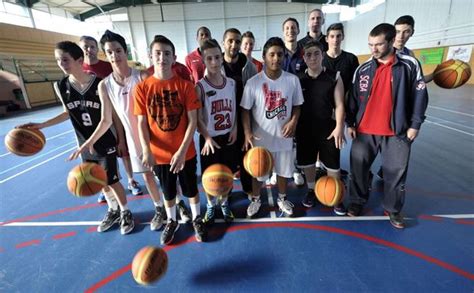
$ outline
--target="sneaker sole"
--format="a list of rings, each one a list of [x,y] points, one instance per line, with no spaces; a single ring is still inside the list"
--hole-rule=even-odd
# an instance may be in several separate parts
[[[303,202],[301,202],[303,206],[309,208],[314,207],[315,204],[310,205],[306,204]]]
[[[130,190],[129,190],[132,194],[132,195],[136,196],[141,195],[143,195],[143,191],[137,192],[139,193],[134,193]]]
[[[151,231],[155,231],[159,230],[164,226],[163,221],[159,226],[153,227],[151,223],[150,224],[150,229]]]
[[[97,227],[97,232],[99,232],[100,233],[105,232],[109,230],[114,226],[115,226],[115,224],[119,223],[120,219],[121,218],[117,218],[117,220],[113,222],[113,224],[106,229],[102,230],[100,230],[100,226]]]
[[[133,224],[129,226],[128,227],[126,230],[121,228],[120,231],[122,235],[124,235],[128,234],[132,232],[135,226],[135,224],[136,223],[132,222]]]
[[[333,210],[336,215],[339,216],[344,216],[349,214],[346,212],[342,212],[334,210]]]

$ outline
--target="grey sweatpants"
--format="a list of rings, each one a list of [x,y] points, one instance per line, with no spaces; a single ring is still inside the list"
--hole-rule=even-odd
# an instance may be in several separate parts
[[[403,206],[405,197],[405,183],[406,179],[411,146],[411,142],[405,137],[369,135],[358,133],[356,138],[353,140],[350,157],[351,169],[350,198],[350,203],[363,205],[368,201],[369,195],[369,174],[371,166],[379,151],[381,154],[384,178],[384,191],[383,208],[389,212],[400,212]]]

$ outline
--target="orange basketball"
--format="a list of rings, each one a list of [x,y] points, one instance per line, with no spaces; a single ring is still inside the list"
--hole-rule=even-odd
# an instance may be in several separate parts
[[[469,79],[471,75],[471,69],[468,63],[466,63],[460,60],[447,60],[437,66],[434,72],[433,79],[435,83],[439,86],[443,88],[450,89],[456,88],[466,83]]]
[[[147,285],[152,283],[160,279],[166,273],[168,266],[168,257],[166,253],[162,248],[150,246],[143,247],[134,257],[132,264],[132,275],[136,282],[142,285]]]
[[[245,170],[254,178],[261,177],[269,175],[272,170],[273,166],[273,159],[271,154],[266,148],[260,147],[254,147],[247,151],[244,157],[243,162]]]
[[[233,175],[231,170],[226,165],[220,164],[213,164],[207,168],[202,175],[202,182],[205,192],[210,195],[213,196],[227,195],[233,187]]]
[[[7,133],[5,139],[5,143],[6,147],[10,152],[20,156],[30,156],[35,154],[42,150],[45,144],[46,140],[44,134],[40,130],[28,128],[16,128]]]
[[[342,181],[336,178],[329,176],[323,176],[316,182],[314,190],[317,198],[322,204],[330,207],[335,206],[341,202],[343,198],[345,189]]]
[[[95,163],[89,162],[84,162],[74,167],[69,173],[67,180],[67,185],[70,192],[74,195],[80,197],[93,195],[97,193],[104,187],[107,185],[107,175],[105,170],[99,165]]]

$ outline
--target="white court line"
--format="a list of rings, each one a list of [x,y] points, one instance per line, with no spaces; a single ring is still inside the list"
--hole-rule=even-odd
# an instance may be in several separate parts
[[[425,122],[430,124],[434,124],[441,127],[445,128],[461,133],[466,134],[470,136],[474,136],[474,134],[472,133],[471,133],[457,129],[457,128],[450,127],[442,124],[431,121],[427,119],[426,118]]]
[[[326,222],[355,221],[389,221],[389,216],[361,216],[357,217],[341,216],[328,216],[326,217],[311,217],[289,218],[282,217],[278,218],[268,218],[246,219],[235,218],[233,222],[242,223],[251,223],[274,222]],[[4,225],[0,222],[1,227],[40,227],[63,226],[90,226],[99,225],[101,221],[74,221],[66,222],[17,222],[9,223]],[[444,215],[431,215],[435,217],[457,219],[470,219],[474,218],[474,214],[448,214]],[[224,223],[224,219],[216,219],[215,223]],[[150,222],[143,222],[139,225],[148,225]],[[180,219],[179,224],[185,224],[185,222]],[[413,219],[405,217],[405,219],[409,220]]]
[[[5,179],[1,180],[0,179],[0,184],[2,184],[23,174],[31,170],[48,162],[66,153],[70,152],[75,149],[77,148],[75,147],[73,147],[48,159],[33,166],[24,170],[9,177]]]
[[[456,111],[447,109],[442,107],[432,106],[428,106],[428,108],[431,108],[453,113],[467,116],[472,117],[474,117],[474,115],[472,114]]]
[[[459,123],[448,120],[443,119],[435,116],[427,115],[426,115],[427,117],[432,118],[439,120],[440,120],[449,124],[452,124],[460,126],[465,128],[474,129],[474,127],[468,126],[464,124]]]
[[[76,144],[76,142],[72,142],[58,147],[47,152],[43,153],[40,154],[42,155],[35,156],[35,157],[31,159],[16,165],[1,172],[0,171],[0,175],[2,175],[7,172],[12,170],[29,163],[33,161],[37,160],[59,149],[63,148],[72,144]]]
[[[66,131],[62,133],[49,137],[46,138],[46,141],[51,140],[64,135],[70,133],[74,131],[75,130],[68,130],[70,131]],[[4,154],[2,154],[1,153],[0,158],[8,155],[10,155],[13,153],[8,152]]]

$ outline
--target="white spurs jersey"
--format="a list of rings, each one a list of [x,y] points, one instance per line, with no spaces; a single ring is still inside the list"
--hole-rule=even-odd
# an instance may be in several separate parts
[[[131,159],[133,172],[143,172],[143,167],[140,160],[142,156],[142,149],[140,142],[138,128],[138,117],[133,114],[134,108],[134,99],[133,94],[135,85],[142,81],[140,71],[133,68],[131,74],[125,81],[123,86],[117,83],[111,74],[104,79],[109,98],[124,128],[127,143],[128,151],[132,160]]]
[[[201,101],[203,106],[202,111],[202,118],[207,126],[207,130],[210,136],[213,137],[223,135],[229,133],[234,126],[236,115],[236,93],[235,81],[230,78],[224,77],[224,81],[222,85],[218,86],[214,85],[205,77],[196,84],[199,86],[201,93]]]

